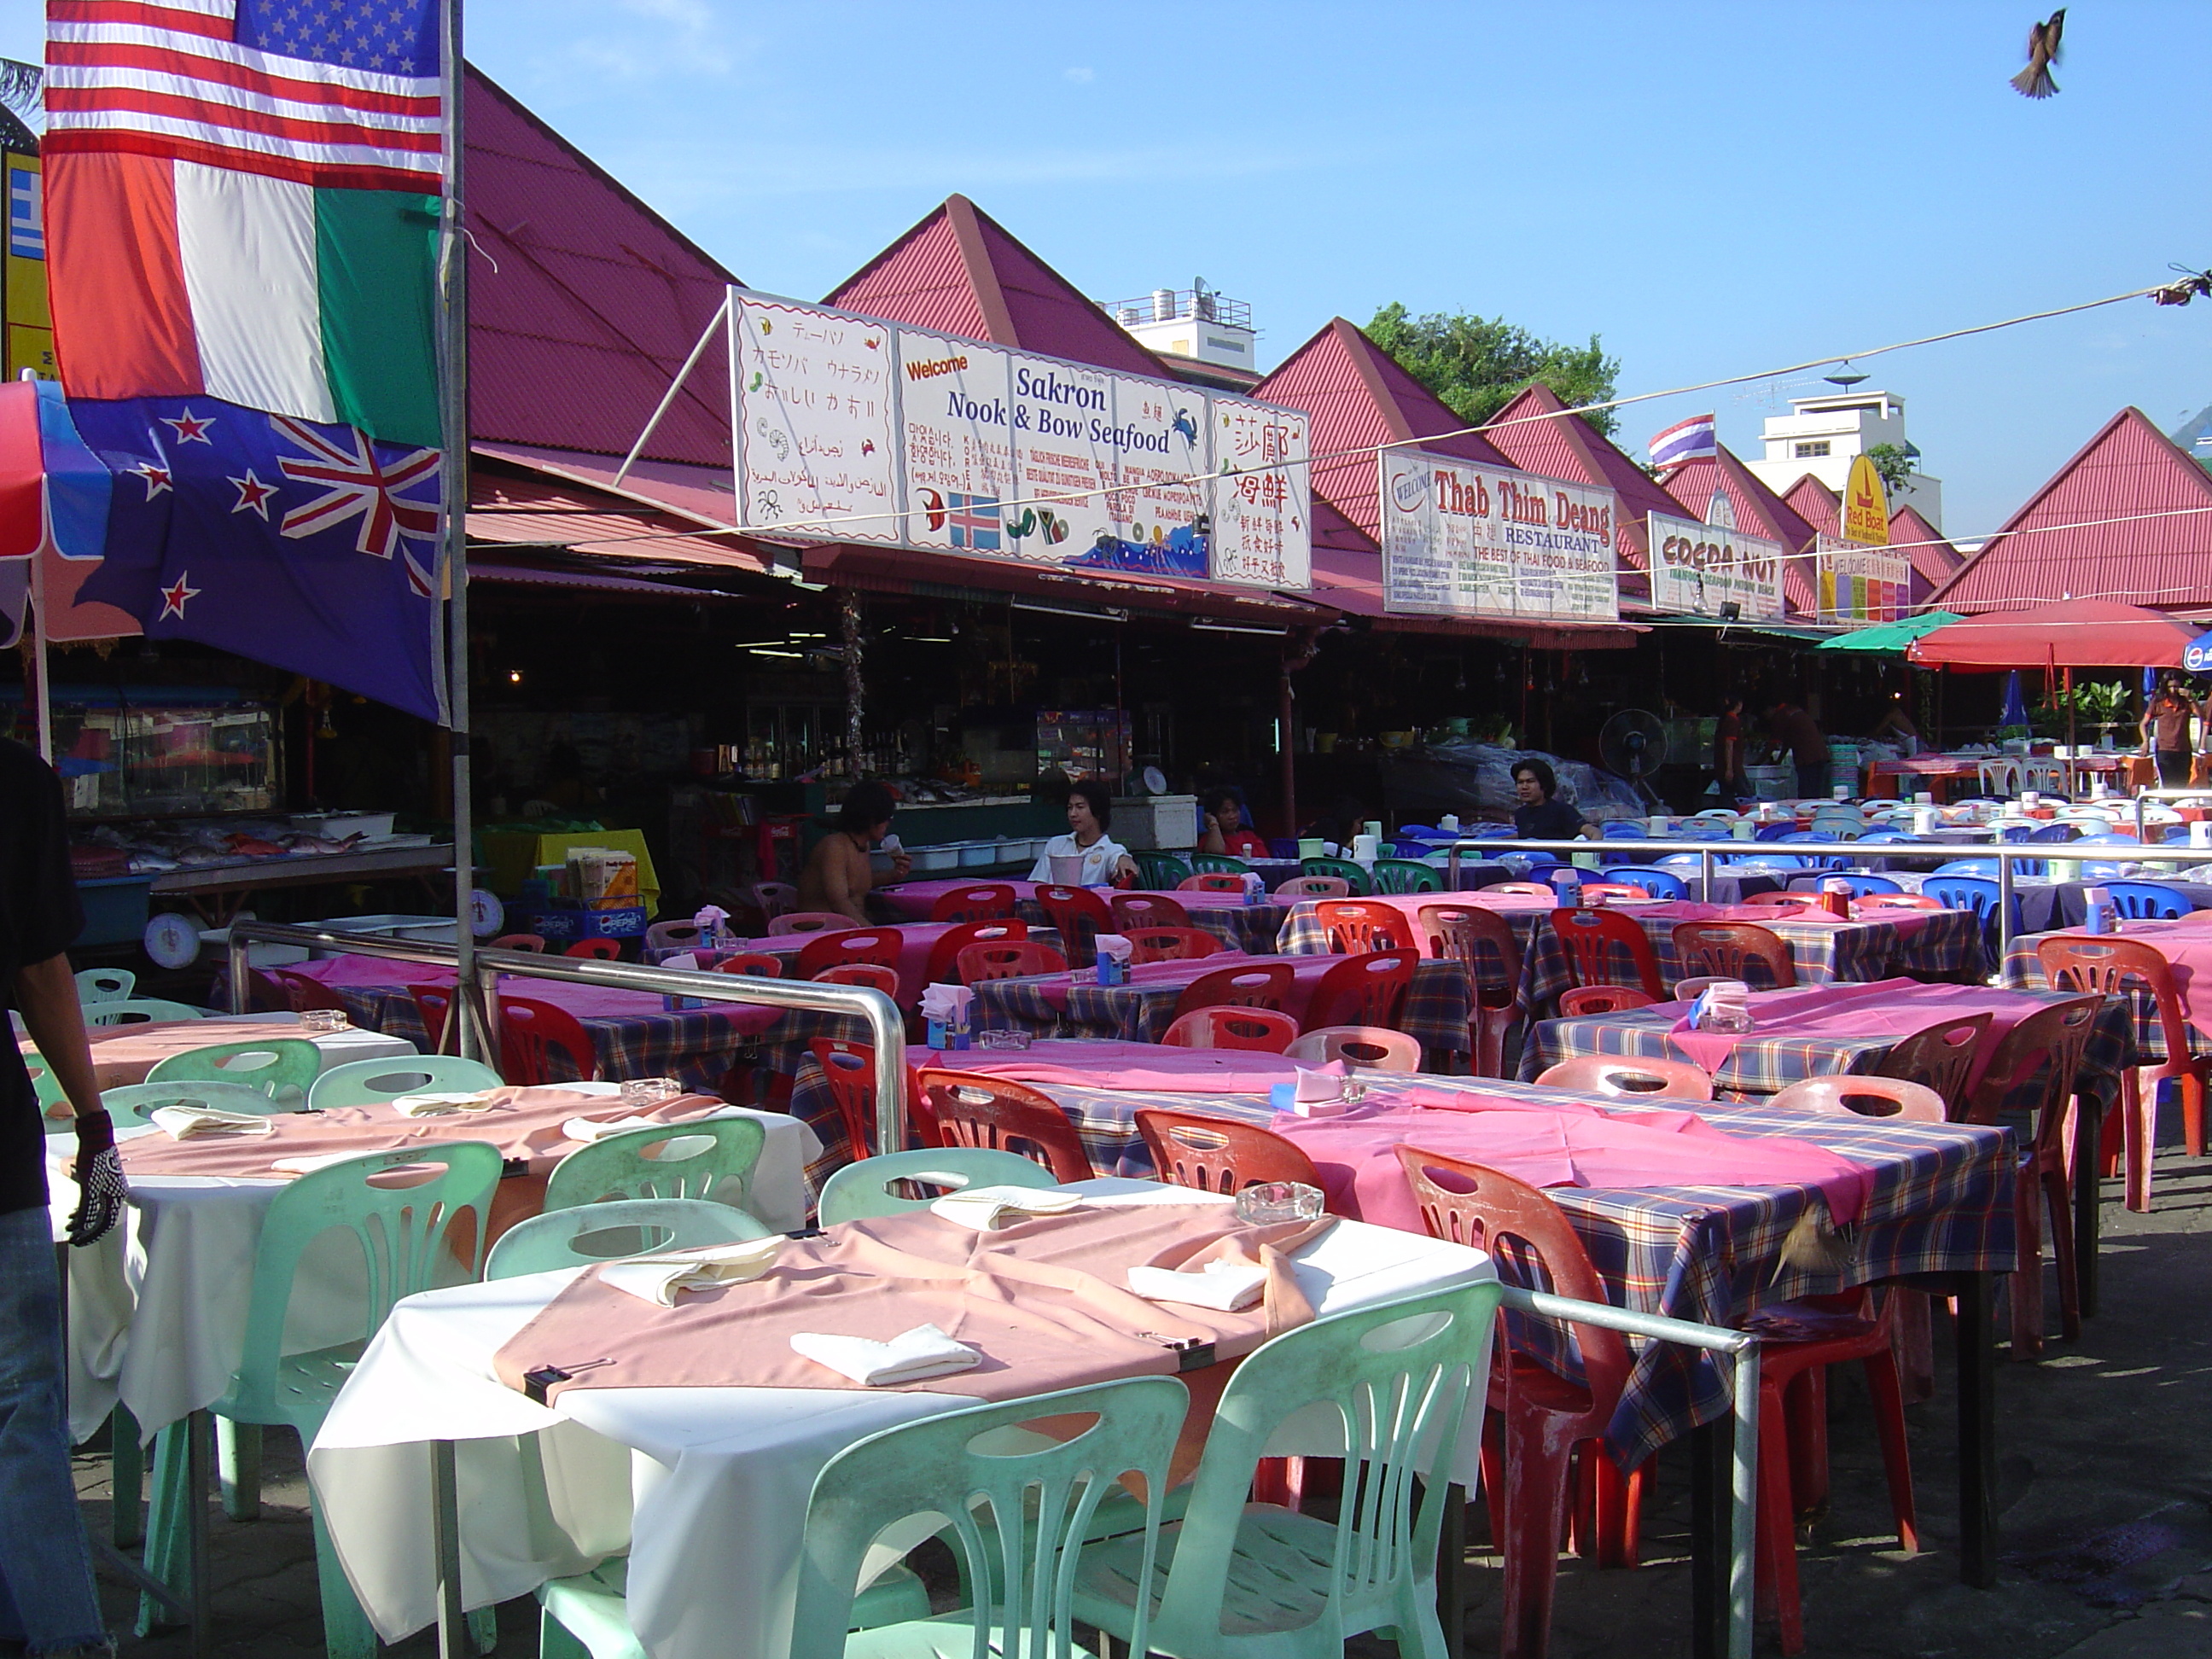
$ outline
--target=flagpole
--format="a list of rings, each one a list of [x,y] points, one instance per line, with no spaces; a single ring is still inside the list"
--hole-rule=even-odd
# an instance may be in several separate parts
[[[440,265],[440,397],[443,446],[441,526],[447,590],[447,699],[452,774],[457,970],[453,1013],[458,1053],[482,1060],[483,1034],[474,1017],[474,949],[471,900],[474,877],[469,689],[466,516],[469,496],[468,316],[466,243],[463,228],[465,82],[461,0],[440,0],[441,95],[445,142]]]

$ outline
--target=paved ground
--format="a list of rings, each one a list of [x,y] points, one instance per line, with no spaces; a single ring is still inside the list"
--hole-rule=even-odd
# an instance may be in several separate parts
[[[2212,1652],[2212,1413],[2206,1411],[2212,1352],[2212,1160],[2191,1161],[2170,1150],[2160,1160],[2156,1211],[2147,1218],[2125,1215],[2109,1182],[2102,1311],[2078,1345],[2051,1344],[2039,1364],[2002,1365],[1998,1380],[2003,1570],[1997,1589],[1977,1592],[1957,1583],[1954,1420],[1948,1392],[1948,1353],[1938,1331],[1939,1395],[1909,1413],[1924,1553],[1908,1558],[1886,1536],[1887,1500],[1863,1392],[1855,1375],[1838,1376],[1830,1389],[1834,1506],[1800,1557],[1810,1655],[1829,1659],[2196,1659]],[[215,1521],[216,1652],[255,1659],[309,1659],[322,1650],[298,1449],[270,1432],[264,1519],[246,1525]],[[1659,1492],[1646,1524],[1646,1565],[1638,1571],[1598,1571],[1563,1562],[1553,1650],[1559,1659],[1686,1655],[1686,1478],[1663,1460]],[[1496,1652],[1496,1560],[1471,1555],[1468,1653]],[[88,1523],[110,1525],[107,1458],[90,1451],[77,1465]],[[530,1659],[537,1637],[533,1604],[501,1608],[501,1655]],[[186,1659],[188,1643],[177,1633],[125,1644],[127,1655]],[[128,1631],[136,1598],[111,1584],[106,1600],[113,1628]],[[427,1634],[403,1644],[408,1653],[434,1650]],[[1779,1650],[1765,1631],[1762,1652]]]

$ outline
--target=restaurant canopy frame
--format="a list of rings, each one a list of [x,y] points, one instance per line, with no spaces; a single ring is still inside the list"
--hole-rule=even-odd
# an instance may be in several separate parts
[[[1942,626],[1909,643],[1906,658],[1915,665],[1990,672],[2027,668],[2182,667],[2185,649],[2197,631],[2197,626],[2157,611],[2109,600],[2058,601],[2013,611],[1990,612]]]

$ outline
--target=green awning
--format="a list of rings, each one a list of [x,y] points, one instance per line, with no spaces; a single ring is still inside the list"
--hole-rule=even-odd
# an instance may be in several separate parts
[[[1863,629],[1850,629],[1823,641],[1815,649],[1902,656],[1909,642],[1942,626],[1964,619],[1946,611],[1934,611],[1891,623],[1875,624]]]

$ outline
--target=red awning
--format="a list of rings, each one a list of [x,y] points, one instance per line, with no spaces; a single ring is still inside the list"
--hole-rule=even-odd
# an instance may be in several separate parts
[[[2166,614],[2114,601],[2075,600],[2057,602],[2019,611],[1987,613],[1937,629],[1909,643],[1907,659],[1918,665],[1986,670],[2057,668],[2180,667],[2184,647],[2200,631],[2197,626]]]
[[[0,558],[25,558],[37,552],[44,536],[44,466],[35,383],[20,380],[0,383]]]

